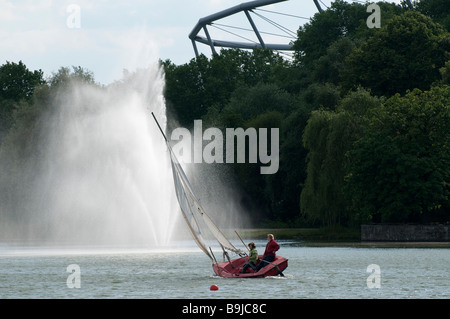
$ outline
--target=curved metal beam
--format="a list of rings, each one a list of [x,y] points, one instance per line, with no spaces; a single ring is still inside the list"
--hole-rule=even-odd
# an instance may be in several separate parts
[[[219,47],[237,48],[246,49],[261,48],[265,48],[273,50],[288,51],[292,50],[292,45],[288,44],[265,44],[264,47],[258,43],[252,43],[238,42],[222,40],[212,40],[211,43],[206,38],[200,37],[196,37],[196,41],[207,45],[211,45]]]
[[[246,2],[221,11],[200,19],[199,20],[189,35],[193,45],[196,56],[198,56],[198,51],[196,46],[196,42],[206,44],[210,46],[213,52],[215,52],[214,46],[223,47],[250,49],[257,47],[262,48],[268,48],[274,50],[280,50],[285,51],[292,50],[292,46],[288,44],[270,44],[264,43],[261,36],[248,11],[259,7],[286,1],[288,0],[260,0],[256,1]],[[240,12],[244,12],[260,43],[247,43],[228,41],[214,40],[210,37],[206,26],[217,20],[233,15]],[[207,37],[207,38],[199,36],[198,33],[203,29]]]
[[[255,0],[243,3],[218,12],[199,19],[197,23],[189,35],[194,49],[195,54],[198,58],[199,54],[196,43],[198,42],[209,45],[213,53],[216,53],[215,47],[222,47],[248,49],[259,48],[267,48],[272,50],[287,51],[292,51],[293,49],[291,44],[273,44],[265,43],[256,25],[251,17],[250,12],[256,8],[286,1],[289,0]],[[215,21],[241,12],[244,12],[259,42],[250,43],[252,42],[241,42],[212,39],[208,31],[207,26],[209,26]],[[323,2],[319,0],[313,0],[314,3],[319,13],[324,11],[318,2]],[[405,0],[406,4],[411,7],[413,7],[411,0]],[[207,38],[198,35],[201,30],[203,30]]]

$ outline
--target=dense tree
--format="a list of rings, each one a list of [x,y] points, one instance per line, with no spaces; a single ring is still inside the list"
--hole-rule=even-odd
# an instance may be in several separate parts
[[[445,66],[440,69],[441,77],[442,77],[441,81],[443,85],[444,84],[450,85],[450,60],[446,62]]]
[[[324,108],[329,109],[334,109],[338,103],[340,99],[339,88],[333,84],[329,83],[314,83],[309,86],[300,94],[304,102],[311,106],[314,109]]]
[[[18,64],[8,61],[0,67],[0,97],[3,99],[7,99],[17,101],[24,100],[28,100],[32,97],[35,87],[43,83],[44,83],[43,74],[42,70],[30,71],[21,60]]]
[[[364,5],[357,3],[348,3],[342,0],[339,0],[332,3],[328,10],[315,14],[311,19],[311,21],[300,27],[297,33],[298,37],[294,44],[296,62],[305,66],[311,65],[315,61],[325,55],[329,46],[340,38],[350,34],[355,34],[358,29],[366,28],[365,21],[367,17],[366,8]]]
[[[355,143],[354,148],[348,153],[351,162],[348,178],[348,190],[355,206],[359,208],[362,214],[362,219],[378,222],[406,222],[411,221],[420,222],[445,220],[450,214],[450,169],[450,103],[450,86],[433,87],[429,92],[416,89],[402,97],[398,94],[386,101],[382,107],[376,109],[371,115],[369,124],[362,138]]]
[[[383,95],[388,97],[396,93],[404,94],[409,89],[418,88],[422,90],[428,89],[433,82],[439,79],[439,70],[444,64],[446,60],[446,42],[450,36],[440,25],[435,23],[429,18],[419,13],[413,11],[409,11],[399,16],[395,17],[359,47],[354,50],[347,59],[347,66],[342,72],[344,88],[350,89],[360,85],[370,89],[372,93],[379,96]]]
[[[343,38],[347,38],[357,42],[364,40],[375,31],[367,27],[366,21],[369,15],[366,5],[355,2],[350,3],[343,0],[338,0],[331,3],[330,8],[322,12],[316,13],[309,22],[299,28],[297,34],[298,38],[294,43],[295,55],[295,59],[297,63],[305,67],[311,67],[315,61],[326,55],[329,47],[335,42]],[[378,2],[381,10],[381,25],[383,26],[393,17],[404,11],[405,9],[392,3]]]
[[[450,32],[450,8],[449,4],[447,0],[421,0],[414,2],[414,6],[419,12],[428,16],[433,19],[433,21],[439,23],[445,27],[448,32]]]
[[[345,68],[345,60],[348,55],[352,52],[355,47],[354,42],[348,37],[344,37],[332,43],[327,49],[327,53],[315,61],[313,70],[312,71],[312,80],[316,83],[330,83],[337,86],[340,82],[340,78],[339,75],[343,68]]]
[[[251,52],[237,49],[228,49],[214,55],[209,59],[202,55],[181,66],[177,66],[169,61],[163,62],[166,78],[166,90],[165,95],[169,112],[176,116],[181,125],[189,127],[193,125],[193,120],[199,119],[207,113],[209,107],[216,105],[223,107],[228,101],[232,93],[242,85],[251,86],[272,80],[282,66],[286,66],[287,62],[270,50],[255,49]]]
[[[13,122],[12,114],[18,103],[22,101],[27,103],[31,100],[34,91],[37,86],[44,83],[43,74],[42,70],[30,71],[22,61],[16,63],[8,61],[0,67],[0,145],[4,135],[5,135]]]
[[[249,128],[278,128],[280,136],[279,145],[280,169],[276,174],[264,176],[260,174],[261,163],[253,164],[234,164],[233,166],[236,177],[245,191],[253,201],[257,199],[260,212],[257,217],[274,219],[281,218],[285,220],[295,219],[298,214],[298,197],[302,180],[303,170],[298,170],[304,163],[304,150],[301,146],[301,135],[310,111],[298,105],[297,98],[275,85],[270,83],[259,83],[253,86],[243,86],[236,89],[231,95],[228,103],[222,109],[216,105],[208,109],[208,113],[203,117],[204,125],[224,129],[228,127],[234,128],[238,127]]]
[[[300,104],[298,108],[288,115],[283,121],[281,132],[280,157],[280,167],[276,176],[269,176],[273,179],[270,187],[277,191],[277,196],[272,204],[274,214],[273,219],[279,219],[290,222],[295,225],[295,222],[301,220],[299,213],[299,197],[305,182],[306,176],[306,161],[307,151],[302,144],[302,135],[305,128],[311,112],[308,105],[304,104]]]

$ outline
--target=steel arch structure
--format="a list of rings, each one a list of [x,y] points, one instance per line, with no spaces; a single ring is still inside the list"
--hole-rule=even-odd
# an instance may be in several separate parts
[[[189,35],[189,37],[192,43],[196,57],[200,56],[199,55],[197,43],[201,43],[207,45],[211,48],[212,53],[216,53],[215,47],[237,48],[242,49],[265,48],[277,51],[293,51],[292,44],[280,44],[266,43],[262,37],[260,32],[250,14],[255,9],[273,4],[284,2],[289,0],[252,0],[254,1],[245,2],[240,4],[218,12],[199,19],[199,20]],[[210,26],[216,21],[242,12],[244,13],[257,39],[257,42],[240,42],[214,39],[209,35],[208,26]],[[320,0],[313,0],[313,1],[319,13],[324,11],[320,4],[320,3],[324,3]],[[406,0],[407,5],[411,7],[413,6],[411,0]],[[199,33],[203,30],[205,36],[200,36]],[[357,0],[352,1],[363,2]]]
[[[260,32],[250,14],[254,9],[265,6],[286,1],[289,0],[253,0],[255,1],[246,2],[229,8],[205,17],[201,18],[197,23],[189,35],[190,40],[191,39],[195,54],[198,58],[199,55],[196,42],[209,45],[213,53],[216,53],[215,47],[221,47],[247,49],[259,48],[283,51],[292,51],[292,44],[280,44],[266,43],[263,39]],[[244,13],[252,29],[258,40],[258,42],[239,42],[213,39],[210,35],[207,27],[215,21],[242,12]],[[313,0],[318,10],[323,11],[318,0]],[[199,33],[203,30],[205,36],[200,36]]]

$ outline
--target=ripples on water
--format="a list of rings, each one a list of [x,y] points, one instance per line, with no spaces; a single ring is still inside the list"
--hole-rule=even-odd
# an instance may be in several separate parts
[[[0,298],[197,298],[268,298],[268,288],[271,297],[283,299],[302,298],[330,298],[335,299],[360,298],[450,298],[450,283],[448,273],[450,262],[450,252],[448,248],[372,248],[296,247],[280,241],[281,247],[279,254],[289,259],[289,265],[285,272],[285,277],[272,277],[260,279],[226,279],[214,276],[210,260],[194,246],[188,249],[173,249],[169,251],[131,250],[71,250],[10,248],[6,247],[0,248]],[[78,264],[81,270],[81,288],[68,288],[66,281],[70,273],[66,272],[67,265]],[[369,274],[366,268],[373,263],[380,267],[380,288],[370,288],[366,285]],[[210,291],[209,287],[213,284],[219,285],[219,291]],[[263,251],[264,242],[259,242],[257,247]]]

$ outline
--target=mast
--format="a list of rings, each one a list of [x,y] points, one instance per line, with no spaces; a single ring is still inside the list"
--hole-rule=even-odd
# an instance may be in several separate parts
[[[152,115],[158,127],[166,142],[167,144],[168,142],[168,141],[165,135],[165,134],[162,129],[153,112],[151,112]],[[170,145],[167,146],[170,148]]]

